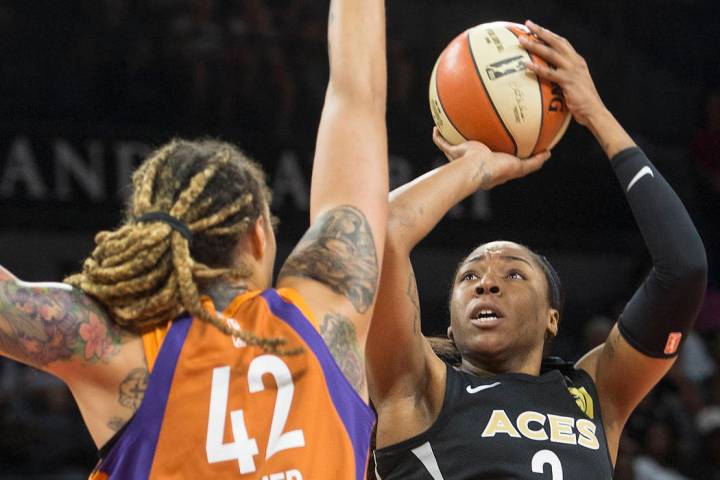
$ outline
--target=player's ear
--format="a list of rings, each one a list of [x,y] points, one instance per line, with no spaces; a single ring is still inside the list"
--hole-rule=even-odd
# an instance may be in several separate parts
[[[264,215],[259,215],[257,219],[248,231],[248,240],[251,248],[252,255],[257,259],[262,257],[267,247],[267,234],[266,225],[267,221]]]
[[[448,338],[454,342],[454,338],[452,328],[450,325],[447,330],[447,334]]]
[[[551,308],[548,311],[546,330],[547,334],[553,337],[557,336],[559,328],[559,310]]]

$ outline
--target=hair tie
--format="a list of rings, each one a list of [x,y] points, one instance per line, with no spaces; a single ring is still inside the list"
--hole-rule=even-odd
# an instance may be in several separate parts
[[[138,217],[135,221],[139,222],[158,221],[166,224],[179,233],[187,240],[189,244],[192,244],[193,235],[189,227],[182,221],[165,212],[149,212]]]

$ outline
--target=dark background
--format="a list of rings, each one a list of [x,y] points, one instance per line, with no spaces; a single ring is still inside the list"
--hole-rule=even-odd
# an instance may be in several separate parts
[[[327,78],[325,44],[326,0],[1,0],[0,13],[0,263],[25,280],[56,280],[77,269],[91,247],[94,232],[118,224],[129,173],[148,151],[173,136],[194,137],[212,136],[235,142],[266,167],[275,193],[274,211],[280,218],[278,265],[307,227],[307,197],[314,140]],[[430,140],[432,123],[427,104],[427,85],[433,63],[446,44],[462,30],[486,21],[531,19],[567,37],[587,60],[603,100],[676,189],[701,231],[711,264],[710,286],[698,326],[700,334],[689,343],[680,364],[641,406],[627,428],[616,478],[660,478],[647,469],[671,468],[690,478],[709,478],[720,469],[720,420],[714,423],[714,411],[720,416],[720,302],[718,257],[720,253],[720,2],[695,0],[553,1],[387,0],[389,81],[388,119],[393,187],[405,182],[443,161]],[[451,275],[460,259],[479,243],[500,238],[521,242],[548,256],[559,272],[566,290],[568,304],[554,352],[575,360],[603,336],[649,268],[650,261],[622,193],[599,146],[585,129],[573,123],[542,172],[476,196],[456,208],[414,252],[425,334],[444,333],[448,320],[446,303]],[[0,478],[84,478],[94,463],[93,447],[67,391],[52,378],[0,359]]]

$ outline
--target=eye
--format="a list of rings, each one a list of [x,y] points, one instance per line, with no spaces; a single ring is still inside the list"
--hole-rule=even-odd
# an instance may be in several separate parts
[[[525,275],[520,272],[516,270],[511,270],[507,275],[506,277],[510,279],[517,280],[524,280],[526,279]]]
[[[466,272],[461,276],[460,281],[469,281],[474,280],[478,278],[476,274],[472,272]]]

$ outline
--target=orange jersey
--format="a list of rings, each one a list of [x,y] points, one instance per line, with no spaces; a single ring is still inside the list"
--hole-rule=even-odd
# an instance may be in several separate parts
[[[329,480],[364,479],[374,414],[345,378],[317,330],[317,326],[298,293],[289,289],[250,292],[237,297],[223,313],[230,323],[265,338],[283,337],[288,340],[286,348],[303,347],[302,354],[281,356],[267,353],[258,347],[247,346],[238,338],[230,337],[208,323],[185,316],[175,320],[163,338],[157,331],[143,338],[151,374],[142,404],[118,436],[91,476],[91,480],[120,479],[188,479]],[[161,344],[155,359],[153,344]]]

